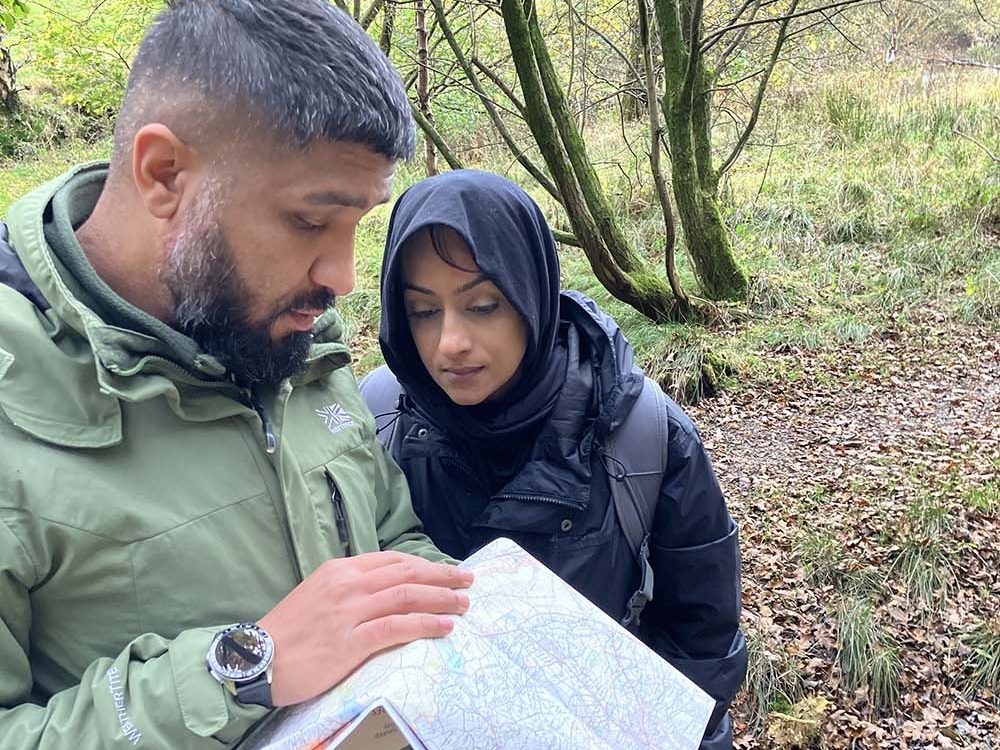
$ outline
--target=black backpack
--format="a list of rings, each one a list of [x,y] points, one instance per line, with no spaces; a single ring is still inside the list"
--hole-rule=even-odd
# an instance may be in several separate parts
[[[640,586],[630,597],[622,625],[633,630],[638,629],[641,614],[645,606],[653,598],[654,574],[649,560],[653,521],[668,457],[668,438],[667,399],[660,387],[647,376],[640,395],[625,420],[609,437],[601,452],[601,458],[607,472],[616,516],[640,570]],[[381,376],[371,372],[358,385],[376,418],[377,435],[380,442],[388,448],[393,435],[401,390],[395,378],[387,371]]]

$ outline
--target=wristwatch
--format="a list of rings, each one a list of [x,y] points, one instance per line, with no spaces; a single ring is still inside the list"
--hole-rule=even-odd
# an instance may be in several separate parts
[[[239,703],[252,704],[273,708],[271,693],[272,665],[274,653],[274,644],[272,638],[265,630],[255,623],[238,623],[224,629],[215,636],[206,658],[208,670],[212,676],[230,691]]]

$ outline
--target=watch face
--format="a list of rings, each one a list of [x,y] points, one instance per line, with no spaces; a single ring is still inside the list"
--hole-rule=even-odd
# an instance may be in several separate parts
[[[253,624],[240,624],[228,628],[218,636],[208,656],[209,665],[213,672],[225,679],[237,682],[244,682],[255,678],[265,671],[270,664],[273,654],[273,642],[264,630]]]

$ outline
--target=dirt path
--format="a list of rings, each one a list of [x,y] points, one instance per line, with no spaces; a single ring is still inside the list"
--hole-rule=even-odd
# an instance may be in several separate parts
[[[830,353],[787,351],[767,355],[781,358],[798,377],[792,385],[751,385],[689,409],[700,428],[742,532],[745,622],[754,646],[754,679],[736,707],[741,748],[778,746],[765,734],[780,735],[782,719],[754,726],[754,706],[777,687],[792,698],[823,696],[830,705],[817,708],[823,747],[1000,748],[999,697],[987,690],[967,691],[969,650],[962,637],[975,627],[992,622],[1000,645],[1000,507],[982,510],[969,497],[1000,482],[1000,333],[931,320],[916,334],[890,336]],[[901,661],[898,698],[880,710],[871,685],[849,690],[838,664],[838,608],[857,601],[871,602],[874,630]],[[915,547],[933,561],[938,590],[931,599],[917,597],[915,578],[905,583],[900,556]]]

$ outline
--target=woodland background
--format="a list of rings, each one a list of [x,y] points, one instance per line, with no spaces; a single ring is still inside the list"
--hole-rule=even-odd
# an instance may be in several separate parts
[[[745,627],[750,643],[750,673],[734,708],[740,748],[1000,748],[1000,88],[1000,0],[353,0],[341,4],[388,51],[409,89],[422,140],[418,157],[403,168],[396,191],[432,172],[462,165],[498,171],[520,182],[543,207],[559,238],[565,287],[584,290],[618,318],[644,366],[696,419],[742,531]],[[153,0],[0,0],[0,208],[72,164],[108,156],[110,128],[141,32],[162,4]],[[348,319],[358,374],[377,366],[378,277],[388,206],[363,223],[358,235],[359,289],[339,303]]]

